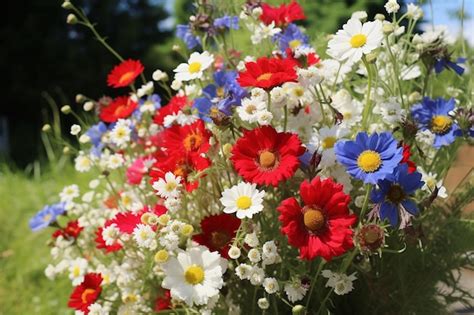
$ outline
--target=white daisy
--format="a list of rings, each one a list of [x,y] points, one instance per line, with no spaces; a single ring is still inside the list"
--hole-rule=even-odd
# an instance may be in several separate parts
[[[424,181],[424,185],[421,189],[425,191],[432,192],[437,188],[438,188],[438,196],[442,198],[447,198],[448,196],[446,188],[443,185],[443,179],[437,180],[436,174],[434,174],[431,172],[428,173],[424,171],[421,167],[416,168],[422,175],[422,181]]]
[[[308,289],[300,283],[302,282],[300,281],[293,281],[295,282],[287,283],[285,284],[284,289],[288,297],[289,301],[293,303],[302,299],[305,295]]]
[[[236,213],[236,216],[240,219],[246,218],[251,218],[255,214],[263,210],[263,199],[265,192],[256,189],[256,184],[251,184],[242,182],[232,187],[225,190],[224,191],[220,200],[224,207],[224,213]]]
[[[133,232],[133,237],[139,247],[141,247],[151,249],[155,249],[157,245],[155,238],[156,235],[151,226],[143,224],[138,224],[135,228]]]
[[[342,89],[337,92],[332,98],[333,102],[333,106],[342,114],[343,118],[341,125],[349,128],[355,125],[362,120],[362,109],[363,107],[361,103],[356,100],[353,100],[350,94],[347,90]]]
[[[75,169],[79,172],[84,173],[82,172],[87,172],[92,168],[93,162],[91,158],[83,153],[84,152],[80,152],[78,156],[75,159]]]
[[[265,102],[259,98],[255,98],[246,98],[242,100],[242,105],[237,108],[237,112],[242,120],[251,123],[257,122],[259,117],[260,113],[267,110],[267,106]]]
[[[74,199],[78,197],[79,197],[79,189],[78,185],[73,184],[65,187],[63,189],[59,195],[61,200],[61,202],[70,202]]]
[[[128,120],[120,119],[118,121],[110,133],[111,141],[120,147],[124,146],[127,142],[129,142],[131,138],[130,137],[131,134],[130,123]]]
[[[362,58],[363,54],[367,54],[379,47],[383,39],[382,23],[378,20],[373,21],[362,24],[360,20],[352,18],[344,25],[328,43],[328,54],[339,60],[346,60],[351,64],[357,62]]]
[[[116,169],[120,167],[124,164],[124,159],[122,155],[120,154],[115,153],[115,154],[109,156],[107,160],[106,164],[109,169]]]
[[[214,60],[214,56],[205,51],[203,53],[195,52],[192,53],[187,63],[182,63],[173,71],[176,72],[175,79],[179,81],[189,81],[195,79],[200,79],[203,75],[203,71],[210,67]]]
[[[326,127],[319,129],[318,133],[313,135],[310,141],[310,145],[317,147],[322,155],[320,165],[323,167],[328,167],[334,165],[336,161],[334,150],[334,146],[337,141],[342,138],[348,134],[348,130],[342,126],[338,125],[335,125],[330,128]]]
[[[334,292],[338,295],[344,295],[348,293],[353,290],[353,282],[357,279],[354,273],[348,276],[346,274],[338,273],[333,272],[329,270],[322,270],[322,276],[329,279],[326,284],[326,287],[334,288]]]
[[[279,286],[278,282],[275,278],[271,277],[267,278],[265,278],[263,282],[263,286],[265,290],[268,294],[273,294],[279,291]]]
[[[227,261],[221,257],[217,252],[211,252],[206,248],[202,246],[198,246],[187,250],[188,251],[178,253],[177,257],[171,257],[162,267],[165,277],[162,283],[162,287],[170,290],[172,298],[183,301],[190,306],[194,304],[201,305],[207,304],[210,298],[217,296],[224,283],[222,276],[225,272],[227,267]]]
[[[153,183],[153,188],[157,191],[157,195],[158,195],[164,198],[178,198],[180,194],[180,188],[182,187],[181,180],[181,176],[176,176],[171,172],[167,172],[164,179],[161,178]]]
[[[84,275],[86,274],[88,265],[88,261],[86,259],[82,258],[78,258],[70,262],[69,269],[69,277],[72,281],[73,286],[76,286],[80,284],[84,281]]]
[[[389,126],[393,126],[399,122],[401,122],[405,115],[405,110],[401,108],[401,104],[397,102],[395,97],[390,97],[387,101],[382,103],[374,108],[374,113],[382,115],[383,121]]]

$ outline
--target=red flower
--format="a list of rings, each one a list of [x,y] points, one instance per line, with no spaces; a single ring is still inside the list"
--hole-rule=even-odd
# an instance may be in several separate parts
[[[415,170],[416,172],[416,164],[412,161],[410,160],[411,154],[411,148],[409,145],[403,144],[403,157],[401,161],[400,160],[400,164],[405,163],[407,164],[408,168],[408,173],[413,173]]]
[[[96,232],[96,236],[95,240],[96,244],[96,248],[105,250],[106,255],[107,254],[109,253],[118,251],[122,249],[122,244],[118,241],[111,245],[107,245],[104,240],[102,234],[104,228],[100,227]],[[105,225],[105,227],[106,227],[111,224],[110,223]]]
[[[108,106],[102,108],[98,117],[102,120],[109,123],[115,122],[119,119],[129,117],[137,107],[137,103],[127,96],[116,97]]]
[[[272,126],[263,126],[249,131],[245,131],[243,137],[238,139],[232,150],[232,155],[231,160],[239,175],[243,177],[247,182],[277,186],[280,182],[293,176],[299,165],[299,161],[298,157],[305,152],[305,150],[296,134],[285,132],[278,133]]]
[[[115,88],[124,87],[129,85],[143,72],[144,68],[140,61],[136,60],[129,59],[124,61],[120,64],[114,67],[107,77],[107,81],[108,85]]]
[[[193,239],[196,242],[209,248],[210,251],[218,251],[223,258],[228,258],[228,252],[232,241],[235,236],[237,231],[241,224],[241,220],[232,215],[222,213],[224,214],[215,215],[204,218],[201,222],[201,227],[202,233],[194,236]]]
[[[239,73],[237,80],[242,87],[252,86],[250,87],[258,87],[268,89],[282,84],[286,82],[294,82],[297,78],[297,74],[294,68],[296,64],[293,60],[289,59],[272,58],[262,57],[255,62],[249,62],[245,63],[246,70]]]
[[[146,158],[137,158],[127,169],[126,174],[128,183],[133,185],[137,185],[141,183],[143,176],[148,172],[147,168],[145,164]]]
[[[354,246],[352,238],[353,233],[351,226],[355,223],[357,219],[355,215],[349,213],[348,205],[351,197],[343,192],[343,186],[334,182],[331,178],[323,180],[316,176],[311,182],[305,181],[300,185],[300,193],[303,204],[302,208],[296,198],[293,197],[283,200],[277,209],[280,213],[279,219],[282,224],[281,232],[287,235],[289,244],[299,249],[301,259],[311,260],[318,256],[322,257],[329,262],[333,257],[341,255]]]
[[[295,58],[295,54],[293,50],[291,48],[287,48],[286,51],[287,59],[291,60],[300,68],[306,68],[313,65],[317,64],[321,61],[320,57],[316,54],[312,52],[298,58]]]
[[[179,156],[189,156],[199,158],[203,153],[207,153],[210,147],[209,141],[211,134],[205,127],[203,120],[198,120],[190,125],[182,126],[178,125],[174,125],[163,131],[162,135],[163,139],[163,146],[170,155]]]
[[[164,119],[166,116],[178,113],[179,111],[185,107],[188,103],[187,97],[185,96],[178,96],[174,95],[170,100],[168,104],[160,108],[157,112],[154,118],[154,122],[159,125],[163,125]]]
[[[80,234],[83,229],[83,227],[79,226],[78,221],[79,220],[72,220],[74,221],[69,221],[65,227],[61,229],[56,230],[53,234],[53,238],[56,238],[60,236],[60,235],[64,237],[65,238],[71,238],[76,239]]]
[[[303,10],[297,2],[293,1],[289,4],[283,4],[278,7],[274,7],[269,5],[265,3],[262,4],[262,13],[260,16],[260,20],[267,25],[268,25],[274,22],[276,26],[284,26],[294,21],[306,19]]]
[[[163,310],[166,310],[171,309],[171,295],[170,290],[164,290],[163,294],[156,297],[155,306],[154,311],[158,313]]]
[[[95,302],[98,298],[102,290],[101,285],[103,280],[102,276],[98,273],[89,273],[85,275],[84,280],[80,285],[75,287],[70,297],[68,304],[69,307],[83,312],[85,314],[89,314],[89,306]]]

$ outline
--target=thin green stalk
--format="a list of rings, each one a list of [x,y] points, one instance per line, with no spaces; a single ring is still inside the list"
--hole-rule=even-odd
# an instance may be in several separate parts
[[[370,68],[370,66],[365,57],[363,55],[362,60],[367,70],[368,76],[367,94],[366,97],[366,104],[363,111],[362,124],[363,128],[368,131],[368,117],[370,113],[371,105],[371,100],[372,78],[372,72]]]
[[[404,100],[402,87],[400,79],[400,72],[399,70],[397,61],[392,51],[388,38],[388,36],[385,37],[387,46],[391,59],[393,65],[394,73],[397,83],[400,95],[401,103],[402,103],[402,107],[406,109]]]
[[[317,279],[322,269],[326,262],[322,259],[319,265],[315,275],[313,279],[311,281],[310,288],[307,301],[305,308],[308,309],[308,307],[309,307],[312,295],[316,282]]]

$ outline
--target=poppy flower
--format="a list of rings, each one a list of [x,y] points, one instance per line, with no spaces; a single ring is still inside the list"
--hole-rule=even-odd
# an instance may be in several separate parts
[[[211,134],[205,127],[203,120],[198,120],[190,125],[181,126],[179,125],[174,125],[164,131],[163,132],[163,146],[171,155],[186,156],[199,156],[209,150],[210,146],[209,141]]]
[[[80,234],[83,229],[83,227],[79,226],[78,220],[72,220],[74,221],[69,221],[65,227],[61,229],[56,230],[51,237],[56,238],[62,236],[65,238],[69,238],[76,239]]]
[[[180,96],[174,95],[166,105],[162,107],[157,111],[155,116],[154,118],[154,122],[159,125],[163,125],[166,116],[176,114],[181,110],[188,104],[188,100],[186,96]]]
[[[136,60],[129,59],[124,61],[118,65],[115,66],[109,74],[107,78],[107,85],[116,88],[124,87],[129,85],[143,72],[144,68],[140,61]]]
[[[321,181],[320,177],[315,177],[311,182],[307,181],[301,183],[299,192],[302,200],[302,206],[295,197],[293,197],[283,200],[277,209],[280,213],[279,219],[282,223],[281,232],[287,236],[289,244],[299,249],[301,259],[311,260],[319,256],[323,257],[326,261],[330,261],[333,257],[340,256],[354,246],[352,238],[353,233],[351,226],[355,223],[357,219],[355,215],[349,213],[350,196],[343,193],[343,186],[334,182],[330,177]]]
[[[258,87],[268,89],[278,86],[286,82],[295,82],[297,78],[297,74],[295,69],[296,63],[290,59],[260,57],[256,62],[249,62],[245,63],[246,70],[239,73],[237,81],[242,87]]]
[[[235,236],[237,231],[241,224],[241,220],[230,214],[223,213],[218,215],[208,216],[201,221],[201,227],[202,233],[194,236],[193,239],[196,242],[209,248],[210,252],[218,251],[223,258],[228,258],[228,252],[232,241]]]
[[[109,123],[115,122],[122,118],[126,118],[130,116],[137,107],[137,102],[133,101],[130,97],[126,96],[116,97],[108,106],[102,108],[100,112],[99,117],[102,121]]]
[[[402,159],[400,162],[400,164],[404,164],[403,163],[407,164],[408,168],[408,173],[414,173],[412,172],[416,171],[416,164],[412,161],[410,160],[411,154],[411,147],[408,145],[404,144],[402,145],[403,149],[402,155],[403,155]]]
[[[272,126],[263,126],[249,131],[245,131],[243,137],[239,138],[233,148],[231,160],[237,172],[241,176],[248,182],[263,185],[272,185],[276,187],[279,183],[293,176],[299,165],[299,161],[298,157],[305,152],[300,140],[296,134],[285,132],[277,132]]]
[[[97,300],[100,295],[102,290],[101,285],[103,280],[102,276],[98,273],[89,273],[84,276],[84,281],[80,285],[75,287],[70,297],[68,304],[69,307],[82,312],[87,315],[89,312],[89,306]]]
[[[289,4],[282,4],[279,6],[271,6],[265,3],[262,4],[262,14],[260,15],[260,19],[264,24],[268,25],[274,22],[277,27],[285,26],[294,21],[306,19],[302,7],[295,1],[293,1]]]

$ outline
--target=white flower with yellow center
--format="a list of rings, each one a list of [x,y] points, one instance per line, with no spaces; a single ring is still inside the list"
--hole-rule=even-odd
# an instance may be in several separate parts
[[[79,172],[84,173],[82,172],[87,172],[92,168],[93,164],[93,160],[87,155],[86,155],[82,152],[80,152],[78,156],[75,159],[75,169]]]
[[[154,249],[157,247],[157,243],[155,238],[156,234],[153,230],[151,226],[143,224],[138,224],[135,228],[133,232],[133,238],[136,242],[138,246],[143,248]]]
[[[242,105],[236,109],[239,116],[242,120],[250,123],[254,123],[258,121],[259,115],[263,112],[267,112],[267,104],[262,99],[253,97],[251,98],[246,98],[242,100]]]
[[[225,190],[224,191],[220,200],[224,207],[224,213],[236,213],[236,215],[239,219],[248,218],[252,218],[253,215],[263,210],[263,199],[265,192],[256,189],[256,184],[251,184],[242,182],[232,187]]]
[[[61,200],[61,202],[72,202],[75,198],[79,197],[79,189],[78,185],[75,184],[64,187],[63,189],[59,195]]]
[[[173,71],[176,72],[175,79],[178,81],[188,81],[196,79],[200,79],[203,75],[203,71],[210,67],[214,60],[214,56],[205,51],[203,53],[195,52],[192,53],[187,63],[182,63]]]
[[[69,271],[69,277],[72,281],[72,286],[76,286],[80,284],[84,281],[84,275],[86,274],[88,265],[88,261],[86,259],[82,258],[78,258],[70,262]]]
[[[224,283],[222,276],[225,272],[227,268],[227,261],[220,256],[217,252],[211,252],[206,248],[202,246],[198,246],[187,250],[186,252],[179,252],[177,257],[169,257],[168,261],[162,265],[162,267],[165,277],[162,283],[162,287],[170,290],[171,296],[174,299],[181,300],[191,307],[193,304],[202,305],[207,304],[210,299],[218,295]]]
[[[336,162],[336,157],[334,151],[334,145],[338,140],[343,138],[344,136],[348,134],[348,130],[343,127],[339,125],[335,125],[330,128],[326,127],[319,129],[318,133],[313,135],[310,141],[310,145],[316,147],[322,155],[320,165],[323,167],[328,167],[334,165]]]
[[[157,191],[157,195],[158,195],[164,198],[178,198],[180,194],[180,190],[178,190],[182,187],[181,180],[181,176],[176,176],[171,172],[166,172],[164,180],[162,177],[157,181],[153,183],[153,188]]]
[[[363,54],[367,54],[379,47],[383,39],[382,23],[378,20],[373,21],[362,24],[360,20],[351,18],[336,34],[328,43],[328,54],[339,60],[347,60],[347,62],[351,64],[357,62],[362,58]]]
[[[425,191],[432,192],[437,188],[438,189],[437,196],[441,198],[447,198],[448,196],[446,188],[443,185],[443,179],[437,180],[437,176],[431,172],[428,173],[424,171],[421,167],[416,168],[422,175],[422,180],[424,183],[423,187],[421,189]]]
[[[118,121],[110,133],[111,141],[117,145],[117,146],[122,147],[130,141],[131,130],[130,127],[130,121],[122,119],[119,119]]]

